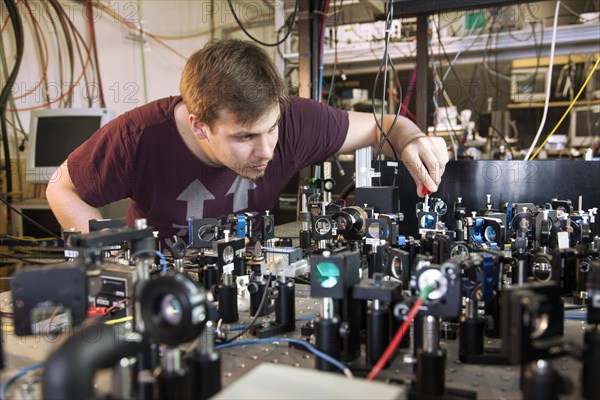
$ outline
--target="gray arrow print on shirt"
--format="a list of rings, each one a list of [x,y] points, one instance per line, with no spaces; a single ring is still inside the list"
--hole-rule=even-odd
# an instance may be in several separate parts
[[[248,208],[248,192],[256,188],[256,183],[250,180],[244,179],[240,176],[237,176],[232,185],[229,189],[226,195],[232,194],[234,195],[233,202],[233,212],[241,211]]]
[[[196,178],[177,198],[177,200],[187,202],[186,220],[191,217],[202,218],[205,200],[211,200],[215,199],[214,195]]]

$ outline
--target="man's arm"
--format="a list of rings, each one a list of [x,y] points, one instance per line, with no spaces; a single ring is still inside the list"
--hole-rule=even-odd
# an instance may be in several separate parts
[[[52,210],[63,229],[67,231],[72,228],[76,231],[87,233],[89,230],[89,219],[102,219],[100,211],[83,201],[77,192],[69,174],[67,166],[67,162],[64,162],[51,178],[46,190],[46,196]]]
[[[435,192],[440,182],[445,166],[448,161],[448,154],[444,138],[427,136],[410,120],[399,115],[389,136],[389,140],[397,154],[409,171],[417,186],[417,192],[419,196],[424,196],[424,186],[431,192]],[[354,112],[349,112],[349,126],[346,139],[339,153],[348,153],[362,147],[373,146],[377,151],[380,141],[380,131],[375,121],[373,114]],[[394,154],[390,145],[387,141],[382,150],[388,159],[393,158]],[[388,131],[394,119],[394,115],[387,115],[384,119],[384,132]]]

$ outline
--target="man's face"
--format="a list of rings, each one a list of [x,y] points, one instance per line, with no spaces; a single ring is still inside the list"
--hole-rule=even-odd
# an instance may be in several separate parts
[[[226,166],[244,178],[254,180],[263,176],[267,167],[268,162],[273,159],[273,154],[278,138],[278,125],[280,114],[279,106],[275,106],[263,117],[253,124],[248,126],[239,125],[231,113],[227,111],[219,111],[219,117],[213,125],[212,129],[207,127],[203,148],[211,160],[218,165]]]

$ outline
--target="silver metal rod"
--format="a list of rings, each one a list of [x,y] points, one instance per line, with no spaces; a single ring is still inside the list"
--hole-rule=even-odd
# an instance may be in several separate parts
[[[526,279],[526,265],[524,260],[519,260],[518,263],[518,283],[519,285],[523,285],[525,283]]]
[[[215,353],[215,343],[216,327],[212,321],[208,321],[200,337],[201,342],[198,347],[200,355],[209,355]]]
[[[175,270],[179,273],[183,273],[184,271],[184,260],[182,259],[175,259],[174,262],[174,266]]]
[[[223,276],[223,282],[224,286],[232,286],[233,282],[233,277],[231,273],[224,273]]]
[[[181,354],[179,348],[166,347],[163,355],[162,362],[162,366],[166,372],[176,372],[181,370]]]
[[[423,320],[423,335],[424,333],[423,347],[424,351],[431,353],[436,352],[439,348],[439,321],[437,317],[432,316],[428,315]]]
[[[135,364],[135,359],[126,358],[122,358],[118,364],[113,368],[112,377],[112,394],[115,398],[128,399],[133,398],[132,393],[132,371]]]
[[[472,319],[476,319],[478,315],[477,308],[478,306],[477,301],[471,300],[473,299],[466,298],[465,301],[467,318]]]
[[[332,298],[326,297],[328,298],[323,298],[322,304],[321,307],[321,314],[324,319],[330,319],[334,318],[335,314],[334,306],[334,302]]]
[[[355,151],[355,181],[356,187],[360,187],[371,186],[371,178],[370,173],[372,161],[372,155],[373,149],[370,147],[364,147],[366,148],[361,148]]]
[[[376,299],[372,301],[371,305],[371,309],[375,311],[381,309],[381,304],[380,300]]]

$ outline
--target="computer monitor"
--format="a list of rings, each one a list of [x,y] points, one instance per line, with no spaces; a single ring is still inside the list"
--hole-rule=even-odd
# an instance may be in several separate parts
[[[600,104],[596,104],[589,106],[576,106],[571,110],[570,121],[569,138],[571,146],[578,147],[592,146],[597,141],[600,139]]]
[[[71,152],[90,137],[95,132],[115,116],[112,112],[104,108],[96,108],[82,109],[70,108],[68,109],[49,109],[35,110],[31,112],[28,155],[27,159],[26,180],[31,183],[48,183],[55,171],[66,159]]]
[[[62,233],[61,227],[59,223],[50,208],[47,202],[40,200],[25,201],[13,203],[13,207],[16,211],[12,210],[12,216],[13,234],[19,237],[23,237],[46,238],[51,236],[48,231],[53,232],[56,236],[61,237]],[[22,214],[46,228],[46,231],[40,227],[21,215]]]
[[[511,77],[511,86],[510,95],[511,101],[518,103],[529,102],[540,102],[545,100],[548,80],[548,75],[547,70],[540,68],[521,68],[512,70]]]

